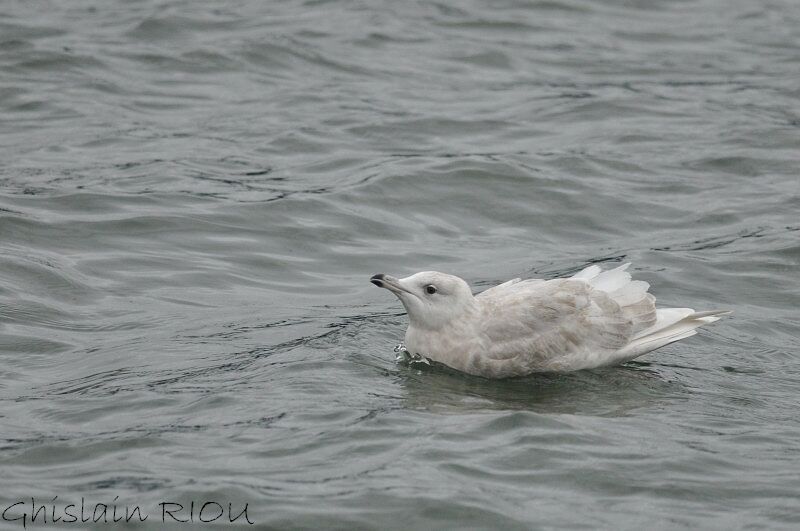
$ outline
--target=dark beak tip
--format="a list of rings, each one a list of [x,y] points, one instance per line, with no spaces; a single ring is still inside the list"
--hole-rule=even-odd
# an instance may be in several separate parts
[[[372,279],[369,281],[378,287],[383,287],[383,285],[382,281],[376,279]]]
[[[383,283],[382,280],[384,279],[385,275],[386,274],[381,273],[377,274],[376,274],[371,277],[370,282],[379,287],[383,287]]]

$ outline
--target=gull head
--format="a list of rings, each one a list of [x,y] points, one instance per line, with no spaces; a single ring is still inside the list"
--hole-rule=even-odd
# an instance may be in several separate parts
[[[439,329],[454,319],[462,317],[473,309],[475,302],[469,285],[461,278],[444,273],[428,271],[417,273],[411,276],[400,279],[384,274],[376,274],[369,280],[376,286],[387,289],[398,297],[408,313],[411,324],[416,327],[431,329]]]

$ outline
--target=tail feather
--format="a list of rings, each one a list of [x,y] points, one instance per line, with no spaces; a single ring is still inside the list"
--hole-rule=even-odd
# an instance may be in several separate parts
[[[590,280],[594,278],[602,272],[602,270],[599,266],[595,265],[591,265],[582,270],[571,277],[571,278],[575,279]]]
[[[638,301],[632,304],[628,304],[621,307],[623,317],[632,323],[631,333],[637,334],[654,326],[657,321],[657,313],[655,307],[655,297],[646,292],[643,297]]]
[[[625,287],[631,282],[631,275],[625,271],[630,266],[630,262],[615,268],[602,272],[588,281],[594,288],[608,293],[612,293]]]
[[[621,307],[637,304],[648,295],[649,284],[644,281],[633,280],[609,294]]]
[[[651,326],[635,334],[632,339],[634,341],[657,332],[664,330],[690,317],[695,311],[690,308],[665,308],[655,310],[656,321]]]
[[[655,324],[636,335],[631,342],[617,353],[620,362],[633,359],[645,353],[657,349],[674,342],[696,334],[696,328],[719,320],[722,315],[730,314],[732,312],[725,310],[716,310],[699,312],[686,308],[669,308],[656,310],[657,319]]]
[[[626,270],[630,264],[626,263],[616,268],[604,271],[596,265],[590,266],[576,274],[572,278],[585,281],[595,289],[604,292],[619,306],[623,318],[631,322],[633,335],[629,344],[618,351],[614,357],[614,362],[618,363],[633,359],[645,353],[696,334],[696,328],[717,321],[722,316],[732,312],[724,310],[717,310],[697,312],[690,308],[674,308],[656,309],[654,296],[648,292],[650,286],[647,282],[634,280]]]
[[[594,289],[604,292],[619,306],[622,312],[622,317],[632,322],[632,332],[636,334],[653,326],[657,320],[655,304],[655,298],[647,292],[650,286],[647,282],[631,279],[631,275],[625,270],[631,265],[627,263],[613,269],[596,273],[590,271],[591,267],[578,274],[590,273],[583,277]]]

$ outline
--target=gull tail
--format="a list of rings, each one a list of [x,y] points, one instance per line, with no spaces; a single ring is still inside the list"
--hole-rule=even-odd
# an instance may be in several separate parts
[[[572,278],[585,281],[595,289],[606,293],[620,308],[622,312],[622,317],[629,321],[633,324],[632,333],[637,334],[657,324],[657,316],[654,296],[648,292],[650,285],[646,282],[632,279],[630,274],[626,270],[631,264],[627,263],[613,269],[603,271],[596,265],[591,266],[576,274]]]
[[[696,334],[696,328],[719,320],[721,316],[733,313],[727,310],[717,310],[697,312],[689,308],[669,308],[656,310],[656,324],[640,332],[634,336],[629,344],[617,353],[621,362],[633,359],[643,354]]]
[[[695,335],[698,327],[715,322],[731,312],[726,310],[717,310],[697,312],[690,308],[676,308],[656,309],[654,296],[648,292],[649,286],[647,282],[632,280],[630,275],[626,270],[630,264],[624,264],[616,268],[604,271],[600,267],[593,265],[576,274],[572,278],[584,280],[596,289],[606,292],[612,300],[617,303],[622,311],[622,316],[633,323],[633,336],[627,345],[615,353],[613,363],[625,362],[679,340]]]

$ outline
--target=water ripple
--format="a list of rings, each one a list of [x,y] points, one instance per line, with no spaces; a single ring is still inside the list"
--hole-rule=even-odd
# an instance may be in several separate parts
[[[0,308],[0,454],[7,490],[0,500],[84,497],[93,503],[115,497],[143,506],[167,499],[248,501],[257,524],[279,528],[426,528],[637,527],[645,519],[688,528],[795,528],[798,481],[790,465],[797,456],[798,302],[797,66],[800,14],[792,3],[542,0],[527,2],[400,3],[323,0],[196,2],[161,2],[9,3],[0,22]],[[665,305],[734,309],[734,318],[622,368],[494,382],[457,373],[444,367],[396,364],[391,348],[403,338],[406,321],[399,305],[366,282],[375,271],[403,275],[427,268],[461,274],[479,291],[508,278],[566,276],[589,264],[629,261]]]

